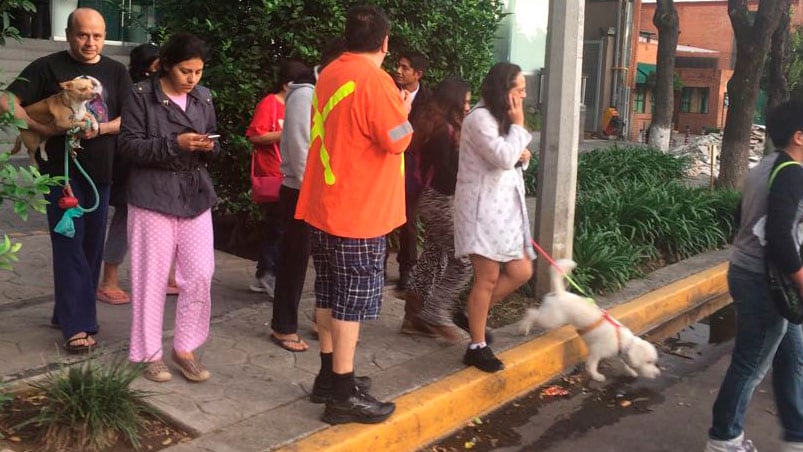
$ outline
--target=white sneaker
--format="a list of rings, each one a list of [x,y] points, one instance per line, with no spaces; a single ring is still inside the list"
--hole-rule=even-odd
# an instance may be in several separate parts
[[[803,442],[782,442],[782,447],[781,452],[803,452]]]
[[[275,290],[276,278],[274,274],[267,274],[266,274],[260,282],[261,282],[265,290],[265,292],[269,297],[273,298]]]
[[[261,293],[267,293],[269,297],[273,298],[275,289],[275,275],[267,273],[260,278],[257,278],[255,282],[249,286],[249,289],[254,292]]]
[[[718,440],[708,439],[704,452],[757,452],[757,448],[753,445],[752,441],[744,439],[744,433],[735,438],[730,440]]]

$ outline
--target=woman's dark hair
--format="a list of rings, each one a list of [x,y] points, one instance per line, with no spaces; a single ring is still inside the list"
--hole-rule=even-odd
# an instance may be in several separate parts
[[[390,23],[383,10],[375,6],[355,6],[348,9],[345,27],[345,44],[346,50],[354,52],[371,52],[380,50],[382,46],[384,38],[389,35],[390,27]]]
[[[282,61],[280,64],[278,74],[278,82],[274,92],[281,92],[285,84],[292,82],[295,83],[315,83],[314,73],[312,69],[305,64],[301,60],[295,59],[288,59]]]
[[[766,126],[767,132],[776,148],[780,150],[788,146],[789,142],[797,131],[803,131],[803,102],[794,100],[782,103],[770,111],[766,119]]]
[[[481,95],[484,105],[488,109],[499,124],[499,132],[503,135],[507,134],[512,123],[508,115],[508,97],[510,89],[514,87],[515,81],[518,76],[521,72],[521,68],[517,65],[504,62],[500,62],[495,64],[489,71],[482,82],[481,91]]]
[[[441,82],[436,88],[433,97],[423,106],[421,111],[415,115],[413,141],[412,146],[423,145],[438,129],[447,125],[451,126],[455,132],[459,132],[465,113],[465,99],[471,88],[467,82],[458,77],[449,77]]]
[[[129,64],[129,73],[131,78],[134,83],[144,80],[150,76],[149,68],[159,56],[159,48],[156,44],[150,43],[146,43],[137,46],[132,49],[130,53]]]
[[[159,75],[163,76],[167,75],[171,68],[177,64],[187,60],[198,58],[205,62],[209,60],[209,47],[203,40],[192,34],[183,32],[172,35],[168,41],[162,48],[159,55],[160,63]]]

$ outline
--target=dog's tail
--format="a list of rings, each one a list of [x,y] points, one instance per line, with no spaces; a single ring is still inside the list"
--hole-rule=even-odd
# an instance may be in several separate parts
[[[550,267],[551,287],[552,292],[557,293],[565,293],[564,274],[569,274],[576,267],[576,263],[570,259],[559,259],[556,263],[558,268]]]

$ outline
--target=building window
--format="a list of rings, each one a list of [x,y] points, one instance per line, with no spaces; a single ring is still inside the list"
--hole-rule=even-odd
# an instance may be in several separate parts
[[[646,89],[645,85],[637,85],[636,87],[634,103],[634,113],[644,113],[645,111],[646,93]]]
[[[709,88],[705,87],[684,87],[681,92],[680,105],[680,111],[683,113],[708,113],[709,109]]]
[[[692,100],[693,92],[693,88],[688,88],[684,87],[681,92],[680,109],[681,112],[686,113],[691,112]]]

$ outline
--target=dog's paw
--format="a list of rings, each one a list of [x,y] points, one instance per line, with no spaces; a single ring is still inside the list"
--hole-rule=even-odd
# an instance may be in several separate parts
[[[524,316],[519,322],[519,330],[521,334],[525,336],[529,334],[535,324],[536,319],[538,315],[538,310],[531,308],[526,311]]]
[[[593,380],[599,382],[604,382],[606,379],[607,378],[603,375],[599,373],[592,373],[590,375]]]

